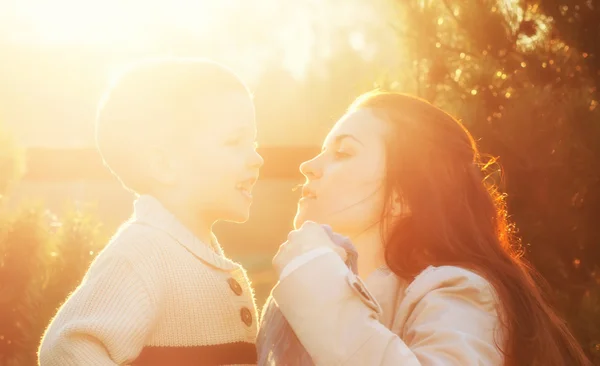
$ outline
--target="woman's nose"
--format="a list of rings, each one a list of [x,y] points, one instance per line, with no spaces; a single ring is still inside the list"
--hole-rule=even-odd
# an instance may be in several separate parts
[[[252,156],[250,160],[250,166],[257,169],[261,168],[264,164],[264,158],[255,150],[252,155]]]
[[[310,160],[303,162],[300,166],[300,171],[306,178],[311,179],[317,179],[322,176],[321,170],[318,165],[318,156]]]

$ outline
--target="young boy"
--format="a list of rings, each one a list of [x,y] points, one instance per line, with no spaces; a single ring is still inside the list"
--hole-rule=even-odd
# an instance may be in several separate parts
[[[213,223],[222,220],[241,222],[247,220],[252,199],[251,192],[263,160],[255,150],[256,127],[253,101],[244,83],[226,68],[210,61],[193,59],[154,59],[139,63],[128,69],[109,90],[99,108],[96,130],[97,144],[105,163],[126,187],[138,194],[132,218],[122,226],[92,264],[81,284],[60,309],[46,331],[39,350],[39,361],[42,366],[95,365],[185,365],[256,364],[255,340],[257,331],[257,314],[250,285],[243,268],[225,257],[211,230]]]

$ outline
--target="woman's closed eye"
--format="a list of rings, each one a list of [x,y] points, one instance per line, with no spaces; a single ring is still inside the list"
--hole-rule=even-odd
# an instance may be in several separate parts
[[[334,158],[337,160],[347,159],[348,158],[352,156],[352,155],[350,152],[342,150],[336,150],[334,153]]]

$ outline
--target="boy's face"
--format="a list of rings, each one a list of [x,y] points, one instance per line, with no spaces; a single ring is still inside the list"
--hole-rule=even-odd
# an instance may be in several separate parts
[[[189,129],[189,136],[184,136],[175,148],[175,154],[170,154],[171,158],[170,168],[173,179],[169,189],[176,190],[175,194],[188,204],[190,209],[203,220],[215,221],[220,220],[243,222],[247,220],[252,199],[252,191],[264,159],[256,152],[256,128],[254,103],[248,94],[239,92],[219,93],[205,101],[198,107],[204,109],[195,116],[187,116],[193,122],[196,117],[198,127]]]

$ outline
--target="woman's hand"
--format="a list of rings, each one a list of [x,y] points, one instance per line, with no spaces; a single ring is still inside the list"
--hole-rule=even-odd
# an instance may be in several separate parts
[[[291,231],[288,235],[288,240],[281,245],[277,253],[273,259],[273,265],[278,274],[281,274],[282,270],[294,259],[315,249],[322,248],[329,248],[338,254],[345,262],[347,256],[346,251],[334,243],[322,225],[307,220],[299,229]]]

